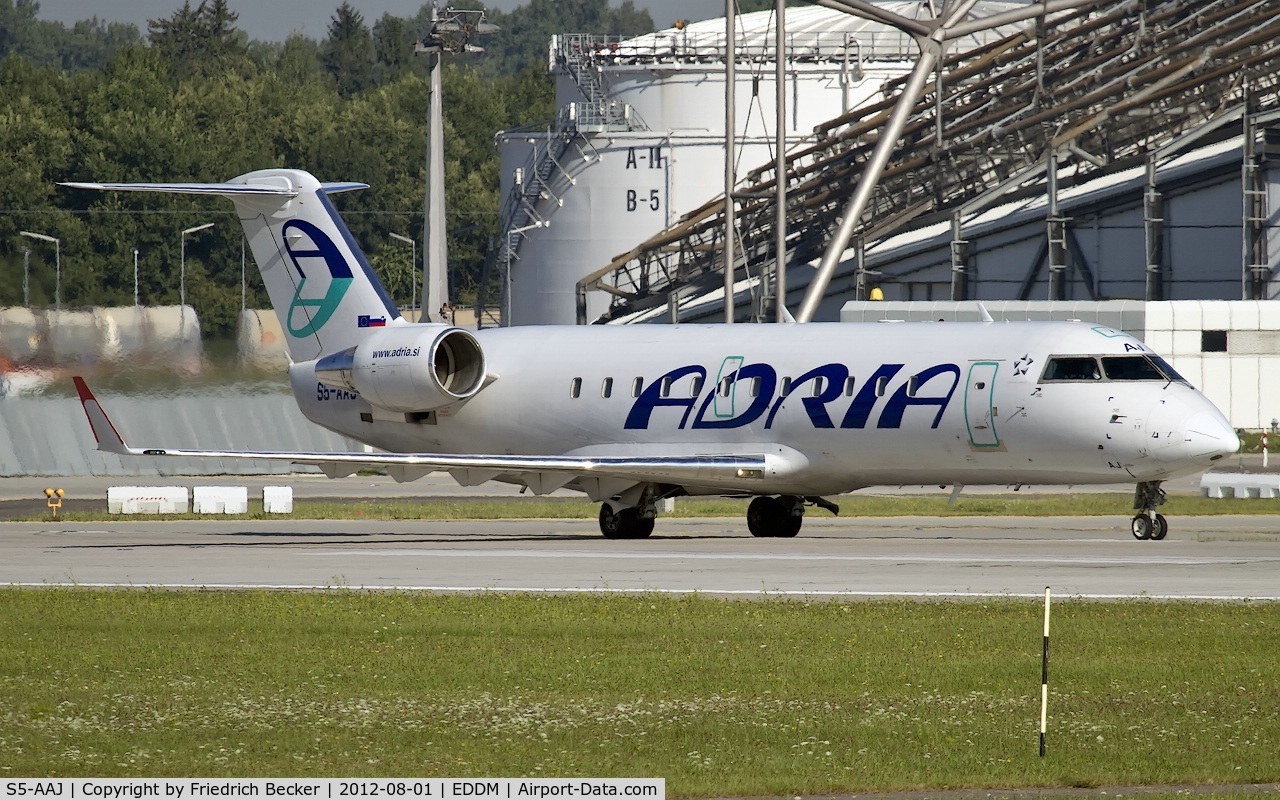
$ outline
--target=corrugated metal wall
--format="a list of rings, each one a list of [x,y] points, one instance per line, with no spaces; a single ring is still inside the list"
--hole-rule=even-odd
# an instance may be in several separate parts
[[[359,450],[359,446],[309,422],[300,414],[290,394],[274,393],[233,396],[146,397],[97,393],[118,429],[132,446],[158,445],[205,449],[318,451]],[[275,474],[316,469],[262,461],[162,458],[126,458],[98,452],[80,403],[75,397],[19,396],[0,397],[0,475],[66,476],[83,475],[139,476],[235,474]]]

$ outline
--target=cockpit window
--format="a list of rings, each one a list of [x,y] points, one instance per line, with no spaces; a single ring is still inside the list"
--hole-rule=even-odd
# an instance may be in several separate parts
[[[1103,357],[1102,362],[1107,378],[1111,380],[1128,381],[1163,381],[1168,380],[1156,366],[1144,356],[1118,356],[1114,357]]]
[[[1143,354],[1120,356],[1052,356],[1048,360],[1041,379],[1046,382],[1059,381],[1158,381],[1188,383],[1168,363],[1158,356]]]
[[[1097,362],[1094,358],[1085,356],[1060,356],[1050,358],[1043,373],[1042,381],[1087,381],[1098,380],[1102,377]]]
[[[1184,383],[1190,385],[1188,381],[1175,370],[1169,363],[1159,356],[1150,356],[1151,360],[1163,374],[1168,379],[1177,382]]]

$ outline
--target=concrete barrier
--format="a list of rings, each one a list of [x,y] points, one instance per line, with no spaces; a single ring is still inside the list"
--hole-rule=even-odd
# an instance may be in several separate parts
[[[293,513],[293,494],[291,486],[263,486],[263,505],[265,513],[288,514]]]
[[[1200,485],[1202,496],[1219,499],[1229,496],[1240,498],[1280,498],[1280,474],[1264,473],[1210,473],[1202,476]]]
[[[189,495],[186,487],[170,486],[120,486],[107,488],[108,512],[112,514],[170,514],[187,512]]]
[[[200,514],[242,514],[248,512],[247,487],[239,486],[196,486],[193,491],[193,513]]]

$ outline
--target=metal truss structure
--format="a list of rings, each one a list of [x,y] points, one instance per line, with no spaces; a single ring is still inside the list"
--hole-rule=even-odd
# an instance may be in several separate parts
[[[1057,189],[1113,171],[1158,163],[1193,145],[1236,136],[1280,109],[1280,0],[1058,0],[1030,5],[1022,31],[969,52],[948,55],[946,42],[975,28],[1011,23],[1007,14],[966,22],[963,14],[973,3],[951,2],[935,24],[904,26],[922,46],[914,72],[886,86],[887,99],[832,120],[815,131],[815,141],[786,155],[786,264],[822,260],[797,319],[810,319],[836,265],[851,246],[857,251],[892,233],[950,218],[954,230],[952,300],[968,299],[961,230],[964,218],[1000,200],[1033,193],[1050,193],[1047,229],[1050,299],[1064,272],[1063,224],[1054,209]],[[603,322],[668,303],[668,298],[714,291],[723,285],[724,197],[720,197],[691,212],[674,225],[579,282],[579,323],[585,323],[585,292],[606,290],[615,299]],[[748,279],[775,267],[775,173],[773,163],[750,172],[733,193],[739,226],[735,276]],[[1243,281],[1246,296],[1260,296],[1266,261],[1247,253]],[[897,24],[862,0],[821,0],[822,4]],[[1159,271],[1148,276],[1148,299],[1161,299]],[[1158,223],[1158,208],[1151,207],[1146,217]]]

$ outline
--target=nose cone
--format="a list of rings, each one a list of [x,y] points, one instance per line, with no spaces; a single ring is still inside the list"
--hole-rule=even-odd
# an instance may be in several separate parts
[[[1188,419],[1184,438],[1181,448],[1182,453],[1187,459],[1214,461],[1238,452],[1240,441],[1235,431],[1224,417],[1215,410],[1196,413]]]

